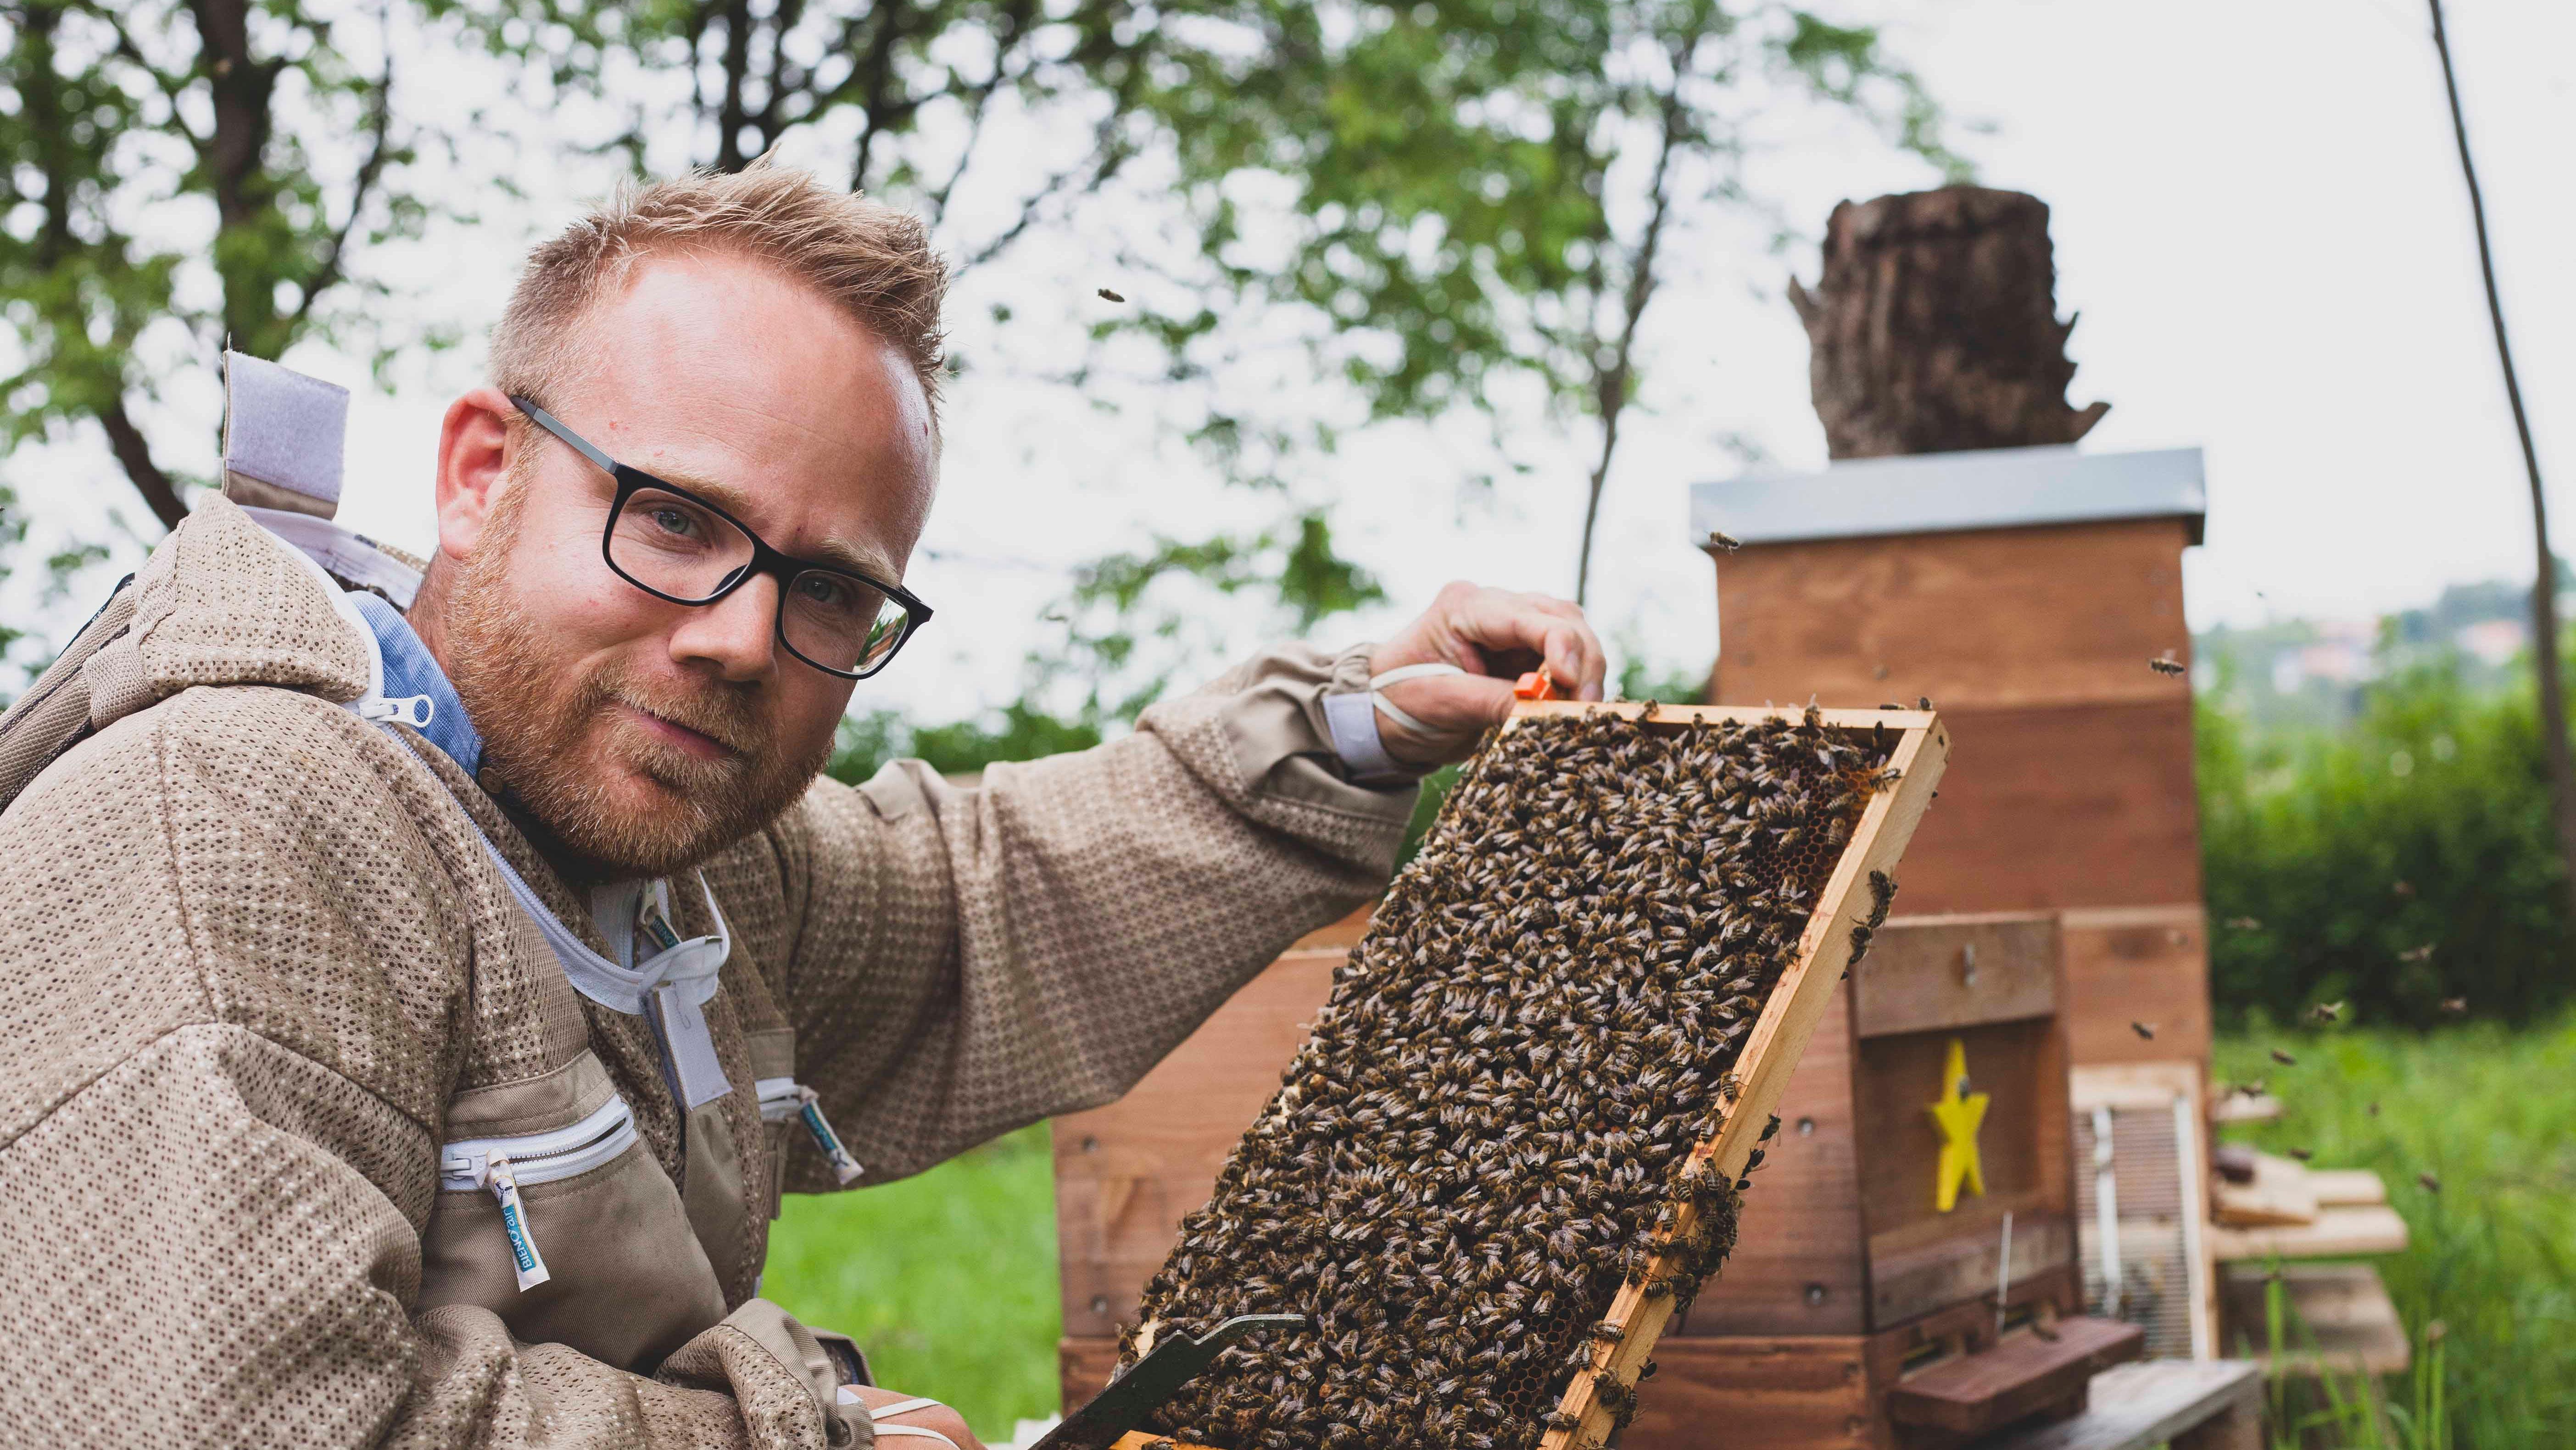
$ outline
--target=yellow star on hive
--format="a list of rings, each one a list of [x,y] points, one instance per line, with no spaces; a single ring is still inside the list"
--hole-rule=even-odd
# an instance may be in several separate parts
[[[1962,1094],[1968,1082],[1962,1041],[1954,1038],[1948,1046],[1941,1098],[1928,1108],[1943,1138],[1937,1167],[1936,1208],[1944,1214],[1954,1210],[1962,1183],[1981,1197],[1984,1193],[1977,1135],[1990,1097],[1984,1093]]]

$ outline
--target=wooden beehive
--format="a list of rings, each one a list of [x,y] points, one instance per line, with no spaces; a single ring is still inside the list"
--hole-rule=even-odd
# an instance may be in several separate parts
[[[1211,1113],[1227,1114],[1239,1132],[1272,1089],[1298,1035],[1278,1030],[1278,1008],[1288,1001],[1320,1006],[1337,950],[1320,943],[1293,951],[1119,1105],[1058,1121],[1056,1137],[1068,1331],[1064,1360],[1068,1400],[1090,1391],[1114,1363],[1117,1319],[1134,1311],[1136,1290],[1169,1245],[1178,1215],[1198,1202],[1235,1134],[1209,1144],[1203,1130]],[[1892,782],[1870,798],[1815,902],[1793,962],[1773,988],[1735,1063],[1736,1096],[1722,1126],[1690,1155],[1727,1179],[1740,1178],[1812,1031],[1827,1016],[1862,923],[1877,909],[1871,879],[1892,870],[1939,779],[1947,751],[1947,732],[1925,711],[1828,711],[1815,718],[1829,729],[1889,731]],[[1550,1431],[1544,1445],[1559,1447],[1607,1434],[1613,1415],[1594,1393],[1604,1379],[1632,1385],[1672,1311],[1672,1297],[1649,1297],[1633,1278],[1616,1296],[1605,1317],[1623,1328],[1622,1338],[1594,1350],[1595,1373],[1576,1375],[1559,1408],[1575,1427]],[[1659,725],[1692,719],[1795,719],[1800,712],[1672,709],[1657,717]],[[1640,706],[1523,705],[1518,717],[1609,710],[1636,716]],[[1667,1232],[1667,1242],[1689,1233],[1693,1210],[1684,1202]],[[1677,1250],[1646,1270],[1666,1273],[1679,1259]]]
[[[1853,460],[1814,474],[1756,474],[1694,488],[1694,541],[1720,530],[1742,547],[1714,547],[1721,642],[1710,698],[1745,701],[1875,693],[1888,701],[1928,697],[1975,742],[1946,778],[1942,806],[1908,854],[1906,909],[1940,913],[2054,910],[2061,921],[2065,964],[2064,1033],[2075,1065],[2161,1067],[2205,1082],[2209,1052],[2208,924],[2202,903],[2182,551],[2200,541],[2204,503],[2198,450],[2096,455],[2044,447]],[[2215,1313],[2214,1271],[2198,1236],[2181,1276],[2198,1287],[2185,1318],[2205,1326]]]
[[[2096,455],[2048,447],[1855,460],[1812,474],[1763,473],[1694,487],[1694,542],[1717,530],[1742,542],[1732,553],[1714,547],[1721,651],[1709,697],[1719,701],[1930,700],[1972,744],[1947,777],[1941,804],[1908,854],[1905,907],[1910,912],[2060,911],[2068,977],[2064,1028],[2075,1064],[2208,1060],[2210,1025],[2189,677],[2151,669],[2149,660],[2190,661],[2180,555],[2200,539],[2204,507],[2198,450]]]

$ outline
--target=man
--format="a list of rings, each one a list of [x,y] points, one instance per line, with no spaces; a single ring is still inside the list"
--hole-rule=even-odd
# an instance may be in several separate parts
[[[192,516],[0,725],[0,1026],[0,1422],[10,1443],[855,1446],[969,1439],[942,1408],[870,1386],[853,1347],[756,1297],[776,1195],[899,1178],[1016,1126],[1116,1097],[1290,939],[1360,903],[1384,881],[1421,771],[1461,756],[1510,705],[1509,673],[1542,667],[1565,691],[1598,697],[1600,648],[1571,605],[1455,584],[1393,640],[1337,655],[1282,648],[1144,716],[1132,737],[1080,754],[992,769],[973,791],[902,761],[856,790],[817,777],[856,680],[888,666],[929,610],[900,584],[934,491],[941,271],[917,224],[780,168],[646,187],[538,248],[491,344],[491,381],[450,406],[437,454],[438,552],[422,577],[253,477]]]

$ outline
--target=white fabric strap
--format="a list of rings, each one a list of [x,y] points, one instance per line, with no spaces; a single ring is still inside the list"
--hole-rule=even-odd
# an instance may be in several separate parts
[[[871,1417],[877,1436],[919,1437],[935,1440],[956,1450],[956,1442],[940,1432],[924,1427],[885,1423],[876,1419],[883,1411],[871,1411]]]
[[[908,1414],[921,1409],[944,1407],[941,1402],[927,1398],[917,1398],[871,1408],[871,1418]]]
[[[871,1408],[869,1414],[877,1435],[934,1439],[956,1450],[956,1441],[939,1432],[925,1427],[885,1423],[888,1418],[928,1408],[945,1408],[941,1402],[929,1399],[913,1399]],[[844,1385],[838,1388],[836,1399],[839,1404],[863,1404],[864,1400],[852,1387]]]
[[[720,970],[730,954],[730,930],[701,873],[698,881],[718,934],[686,940],[627,969],[594,951],[554,915],[487,837],[482,844],[521,907],[532,917],[576,990],[597,1003],[628,1015],[643,1015],[652,992],[667,985],[690,1006],[703,1004],[718,991]]]
[[[419,571],[385,553],[370,539],[332,521],[305,514],[250,505],[240,505],[253,521],[296,548],[330,573],[357,585],[379,589],[400,609],[409,609],[423,580]]]
[[[1423,722],[1393,704],[1382,692],[1387,685],[1413,679],[1440,676],[1466,675],[1467,671],[1456,665],[1444,662],[1427,662],[1404,666],[1375,675],[1369,681],[1369,699],[1374,707],[1407,729],[1422,735],[1434,733]]]
[[[342,490],[349,390],[228,349],[223,354],[223,378],[226,404],[223,434],[223,468],[312,503],[312,512],[326,521],[335,510]]]

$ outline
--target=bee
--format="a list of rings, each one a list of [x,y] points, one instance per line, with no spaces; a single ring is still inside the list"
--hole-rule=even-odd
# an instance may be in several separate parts
[[[2465,1014],[2468,1008],[2468,999],[2464,996],[2446,998],[2441,1001],[2440,1008],[2445,1014],[2458,1015]]]
[[[2275,1063],[2285,1066],[2294,1066],[2297,1060],[2295,1056],[2277,1047],[2272,1047],[2269,1051],[2269,1055]]]
[[[2224,924],[2234,930],[2249,932],[2262,931],[2262,924],[2259,919],[2249,916],[2241,916],[2227,919]]]
[[[2339,1021],[2347,1004],[2340,1000],[2334,1002],[2326,1002],[2315,1004],[2310,1010],[2311,1019],[2321,1023],[2330,1023]]]
[[[2434,952],[2434,944],[2426,943],[2415,947],[2399,951],[2397,955],[2400,960],[2410,963],[2421,963],[2430,959]]]
[[[2290,1157],[2304,1163],[2313,1159],[2313,1150],[2302,1147],[2293,1147],[2287,1150]]]
[[[1096,295],[1103,300],[1116,304],[1122,304],[1127,300],[1122,294],[1106,286],[1097,289]]]
[[[2178,676],[2187,672],[2187,666],[2172,658],[2170,649],[2165,656],[2148,660],[2148,665],[2154,672],[2167,676]]]
[[[2439,1195],[2442,1185],[2436,1175],[2429,1171],[2425,1171],[2418,1174],[2418,1182],[2427,1192]]]
[[[2156,1034],[2155,1025],[2139,1021],[2132,1021],[2130,1025],[2133,1032],[2142,1040],[2152,1040]]]
[[[1708,532],[1704,546],[1729,553],[1735,552],[1743,546],[1740,541],[1714,528]]]

